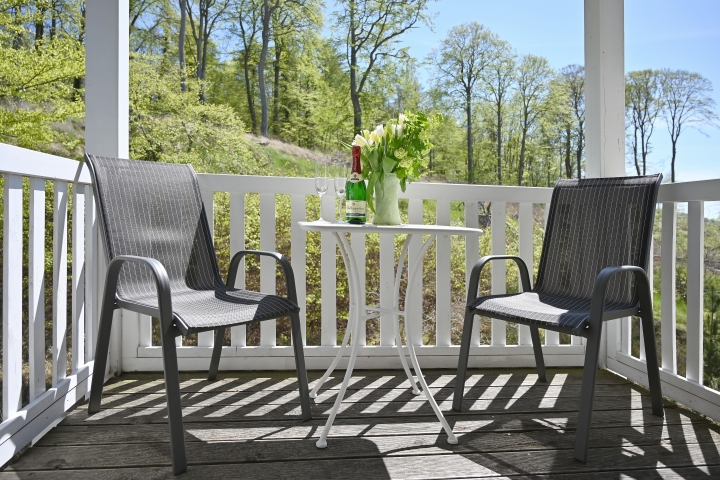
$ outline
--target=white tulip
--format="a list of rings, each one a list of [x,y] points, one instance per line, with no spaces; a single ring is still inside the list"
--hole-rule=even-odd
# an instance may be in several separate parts
[[[368,144],[364,137],[358,134],[357,134],[353,142],[353,145],[356,146],[364,147],[368,145]]]
[[[402,128],[402,126],[407,119],[407,118],[403,113],[399,114],[398,121],[399,124]]]
[[[374,132],[379,138],[382,138],[385,134],[384,128],[382,124],[381,124],[377,126]]]

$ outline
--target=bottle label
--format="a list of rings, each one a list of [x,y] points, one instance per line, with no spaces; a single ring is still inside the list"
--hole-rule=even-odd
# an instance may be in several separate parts
[[[358,217],[359,216],[365,217],[366,213],[366,209],[367,201],[347,200],[346,203],[346,216]]]
[[[356,172],[352,172],[349,178],[349,182],[354,183],[358,183],[362,181],[363,181],[363,177],[361,173]]]

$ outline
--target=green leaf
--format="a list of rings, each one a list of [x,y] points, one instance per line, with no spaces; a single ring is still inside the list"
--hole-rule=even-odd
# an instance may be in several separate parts
[[[387,156],[383,158],[383,170],[385,174],[393,173],[393,169],[397,166],[397,161]]]

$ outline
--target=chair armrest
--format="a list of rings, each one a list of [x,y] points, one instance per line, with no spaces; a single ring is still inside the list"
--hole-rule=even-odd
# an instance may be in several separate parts
[[[172,323],[173,315],[170,284],[167,272],[162,263],[153,258],[127,255],[120,255],[113,258],[110,262],[107,269],[106,278],[105,298],[103,299],[103,303],[112,301],[114,305],[119,274],[122,266],[125,262],[143,264],[150,268],[155,279],[158,297],[158,303],[161,320],[165,330],[171,327]]]
[[[268,251],[262,251],[244,250],[238,252],[232,257],[229,268],[226,286],[230,287],[234,286],[239,266],[242,259],[247,255],[269,256],[275,259],[282,267],[286,283],[287,293],[288,299],[298,306],[294,274],[291,264],[286,257],[278,252]]]
[[[594,322],[601,322],[603,318],[605,302],[606,292],[609,282],[615,274],[623,272],[631,272],[635,275],[640,301],[641,308],[646,304],[651,305],[651,296],[649,282],[645,270],[637,266],[613,266],[604,268],[598,275],[595,280],[591,299],[590,314],[590,323],[592,327]]]
[[[468,290],[467,303],[468,305],[477,298],[480,274],[485,265],[490,261],[495,260],[512,260],[517,264],[520,274],[523,291],[530,291],[531,287],[527,267],[523,259],[517,256],[507,255],[489,255],[481,258],[477,261],[472,270],[470,277]]]

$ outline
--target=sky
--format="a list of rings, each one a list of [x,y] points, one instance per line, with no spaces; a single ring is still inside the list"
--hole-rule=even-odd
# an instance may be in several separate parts
[[[510,43],[520,55],[530,53],[546,57],[554,69],[560,69],[568,64],[584,64],[584,9],[582,0],[438,0],[430,5],[430,12],[435,13],[433,30],[423,25],[406,34],[403,41],[414,58],[424,59],[453,26],[472,21],[479,22]],[[699,73],[711,81],[714,87],[713,97],[720,106],[720,0],[625,0],[625,71],[666,68],[683,69]],[[711,127],[704,130],[706,135],[689,128],[679,138],[676,166],[677,181],[687,181],[720,178],[720,129]],[[652,148],[649,158],[652,170],[663,172],[667,178],[670,173],[670,142],[665,123],[658,122],[651,140]],[[427,78],[427,73],[420,72],[420,78]],[[634,167],[627,173],[634,174]]]

